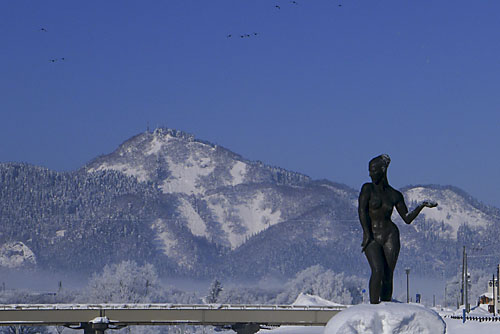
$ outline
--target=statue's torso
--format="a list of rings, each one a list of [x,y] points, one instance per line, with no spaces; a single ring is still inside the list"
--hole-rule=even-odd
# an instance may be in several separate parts
[[[393,209],[396,204],[394,190],[389,186],[382,190],[376,189],[374,185],[371,190],[368,206],[368,211],[371,222],[371,225],[374,236],[389,233],[395,228],[397,229],[396,225],[391,220]]]

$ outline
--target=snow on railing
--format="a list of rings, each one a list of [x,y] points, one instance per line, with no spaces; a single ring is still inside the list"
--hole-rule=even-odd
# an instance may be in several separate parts
[[[169,309],[207,310],[216,310],[220,309],[229,310],[326,310],[341,310],[347,308],[347,306],[310,306],[288,305],[266,305],[244,304],[181,304],[161,303],[139,304],[122,304],[114,303],[112,304],[0,304],[0,311],[3,310],[88,310],[111,309],[117,310],[124,309],[154,309],[158,310]]]

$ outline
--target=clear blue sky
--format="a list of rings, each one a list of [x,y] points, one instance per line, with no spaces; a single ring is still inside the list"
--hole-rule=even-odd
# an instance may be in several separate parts
[[[500,207],[500,133],[500,2],[496,0],[463,1],[409,0],[296,0],[297,4],[284,0],[50,1],[5,0],[0,2],[0,162],[26,162],[62,171],[77,169],[96,156],[113,151],[121,142],[146,129],[148,122],[151,128],[161,125],[193,133],[198,137],[226,147],[250,159],[357,187],[368,180],[367,163],[374,156],[386,152],[393,158],[388,177],[394,187],[420,183],[450,184],[460,187],[485,203]]]

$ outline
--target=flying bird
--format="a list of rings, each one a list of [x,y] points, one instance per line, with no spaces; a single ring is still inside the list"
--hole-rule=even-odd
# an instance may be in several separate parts
[[[47,30],[46,29],[42,27],[40,30],[40,31],[47,32]]]
[[[274,6],[278,9],[281,9],[279,5]]]
[[[225,37],[227,38],[231,38],[233,36],[230,34]]]
[[[57,59],[50,59],[49,61],[53,63],[57,61]]]
[[[291,3],[296,5],[299,4],[295,1],[291,1]]]

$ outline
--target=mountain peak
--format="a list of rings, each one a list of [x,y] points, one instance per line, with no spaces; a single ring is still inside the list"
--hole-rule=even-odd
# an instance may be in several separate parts
[[[154,182],[166,193],[199,194],[222,187],[235,186],[245,183],[263,183],[267,182],[285,184],[295,184],[311,181],[308,176],[278,168],[265,165],[261,162],[252,162],[229,150],[206,141],[196,139],[194,135],[178,130],[166,128],[157,128],[152,133],[148,131],[137,135],[126,141],[110,154],[101,156],[89,163],[84,169],[88,172],[107,170],[114,170],[136,178],[142,182]]]
[[[183,139],[190,141],[194,141],[196,137],[192,134],[179,130],[172,129],[163,127],[160,127],[155,129],[152,133],[152,135],[158,138],[166,138],[171,137]]]

